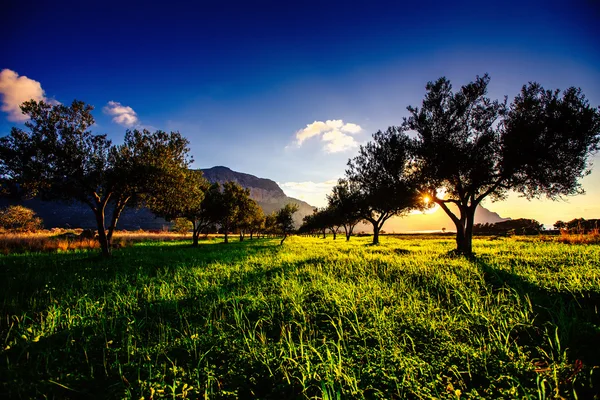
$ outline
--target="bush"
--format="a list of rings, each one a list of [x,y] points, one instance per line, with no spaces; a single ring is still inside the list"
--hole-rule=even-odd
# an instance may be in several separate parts
[[[34,211],[23,206],[18,205],[14,206],[9,206],[1,210],[0,211],[0,226],[2,229],[14,232],[33,232],[42,228],[42,222],[41,218],[37,217]]]
[[[172,231],[181,234],[185,234],[189,232],[192,228],[192,225],[190,221],[184,218],[178,218],[173,221]]]

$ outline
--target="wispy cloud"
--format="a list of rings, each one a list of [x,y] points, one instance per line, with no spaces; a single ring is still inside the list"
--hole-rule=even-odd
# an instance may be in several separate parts
[[[286,195],[303,200],[314,206],[321,207],[325,206],[327,204],[326,195],[330,194],[332,189],[337,184],[337,179],[332,179],[322,182],[314,182],[310,181],[300,182],[292,182],[278,183],[278,184],[286,194]]]
[[[296,132],[295,137],[295,144],[299,147],[307,140],[313,137],[320,137],[324,144],[324,148],[326,152],[331,153],[341,152],[347,150],[358,147],[359,143],[351,136],[361,132],[362,128],[358,125],[353,123],[344,123],[343,120],[327,120],[325,121],[315,121],[304,128]]]
[[[131,107],[122,105],[121,103],[113,101],[109,101],[103,109],[104,113],[113,117],[112,121],[123,126],[128,127],[132,127],[139,124],[139,120],[135,111]]]
[[[8,69],[3,69],[0,73],[0,93],[2,96],[2,103],[1,110],[8,114],[8,120],[16,122],[22,122],[26,121],[30,118],[21,112],[20,106],[23,102],[31,100],[39,101],[42,100],[52,103],[56,102],[54,100],[45,98],[45,93],[41,86],[40,82],[36,81],[25,76],[21,76],[15,71]]]

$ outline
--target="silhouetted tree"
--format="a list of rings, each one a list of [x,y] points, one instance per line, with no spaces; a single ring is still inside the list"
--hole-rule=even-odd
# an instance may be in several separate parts
[[[475,210],[484,198],[503,199],[511,189],[528,198],[546,196],[551,199],[583,192],[578,180],[589,172],[588,156],[598,148],[600,125],[599,111],[590,106],[579,89],[571,88],[561,92],[544,90],[537,82],[523,86],[521,92],[507,108],[506,103],[489,99],[486,95],[489,78],[486,74],[453,93],[451,83],[445,77],[426,85],[427,92],[421,108],[407,107],[411,115],[404,122],[404,127],[415,132],[416,158],[415,169],[422,183],[422,192],[427,195],[444,210],[456,226],[456,251],[461,254],[472,254],[472,238]],[[447,206],[453,204],[459,209],[457,214]]]
[[[359,148],[359,155],[349,161],[346,175],[349,182],[358,188],[357,201],[359,205],[359,215],[373,225],[373,244],[379,244],[379,233],[384,223],[393,216],[405,214],[414,209],[422,208],[424,204],[420,198],[411,168],[412,153],[411,142],[408,136],[400,129],[396,127],[390,127],[385,132],[379,131],[373,135],[373,140]]]
[[[275,220],[276,226],[279,231],[283,236],[280,242],[281,246],[289,234],[294,230],[294,225],[293,214],[298,211],[299,207],[296,203],[288,203],[275,214]]]
[[[0,175],[5,187],[17,188],[21,196],[38,196],[46,200],[77,201],[88,205],[94,214],[98,230],[98,239],[104,256],[111,255],[111,239],[121,213],[125,206],[137,203],[143,194],[156,193],[158,183],[165,184],[170,170],[187,167],[191,161],[188,157],[188,141],[178,133],[127,131],[123,145],[113,146],[106,136],[94,134],[87,128],[93,125],[92,107],[80,101],[75,101],[70,105],[51,105],[42,101],[38,102],[32,100],[24,103],[20,108],[31,119],[24,124],[29,131],[14,127],[9,135],[0,139]],[[105,213],[107,206],[113,206],[112,215],[107,227]]]
[[[362,219],[360,211],[361,211],[361,202],[360,189],[356,184],[344,179],[340,179],[337,184],[332,190],[331,194],[327,196],[328,204],[328,208],[333,209],[339,223],[344,229],[347,242],[349,240],[354,228]]]

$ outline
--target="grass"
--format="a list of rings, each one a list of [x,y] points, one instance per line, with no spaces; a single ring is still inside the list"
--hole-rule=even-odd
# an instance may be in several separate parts
[[[291,237],[280,247],[276,238],[223,244],[213,239],[192,249],[187,241],[145,242],[116,250],[112,260],[102,260],[92,251],[0,255],[0,396],[18,398],[388,398],[592,398],[600,394],[600,247],[524,238],[474,239],[474,259],[451,257],[452,237],[384,237],[380,246],[370,246],[368,237],[339,240]]]

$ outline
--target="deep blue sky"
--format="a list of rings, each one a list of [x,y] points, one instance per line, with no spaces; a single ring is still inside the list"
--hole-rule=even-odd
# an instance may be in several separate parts
[[[37,2],[13,1],[3,6],[0,70],[7,68],[40,83],[47,97],[67,104],[76,97],[96,106],[97,132],[108,133],[118,143],[126,130],[101,111],[109,100],[132,108],[137,114],[139,125],[164,130],[179,130],[190,139],[197,168],[219,165],[284,182],[322,182],[342,176],[347,159],[356,153],[356,148],[329,154],[318,137],[309,138],[300,146],[294,145],[295,133],[315,121],[338,120],[359,125],[363,130],[352,136],[357,143],[365,142],[375,130],[400,123],[407,105],[421,103],[426,82],[446,75],[457,87],[486,72],[491,75],[490,96],[512,98],[523,84],[534,80],[549,88],[581,87],[593,105],[600,105],[600,4],[590,1],[485,2],[420,1],[407,3],[361,2],[185,2],[169,1],[162,4],[116,2],[94,5],[89,2]],[[7,119],[7,113],[0,113],[0,136],[16,124]]]

